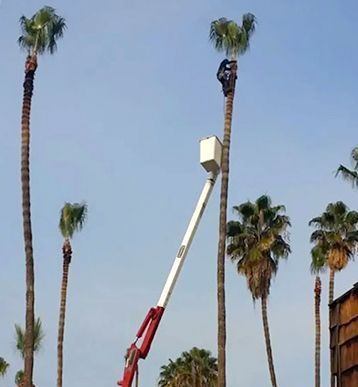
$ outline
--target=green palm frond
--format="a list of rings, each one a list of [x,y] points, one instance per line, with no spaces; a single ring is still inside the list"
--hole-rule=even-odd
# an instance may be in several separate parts
[[[258,211],[265,210],[269,209],[270,208],[272,204],[271,199],[270,197],[266,195],[262,195],[255,201],[256,207]]]
[[[312,248],[311,253],[311,257],[312,259],[310,267],[311,273],[317,275],[317,274],[325,272],[327,267],[327,249],[320,245],[317,245]]]
[[[30,53],[41,54],[48,52],[52,54],[56,51],[57,45],[57,40],[62,37],[66,26],[65,19],[57,15],[54,8],[46,6],[42,8],[30,18],[22,16],[19,21],[22,34],[21,35],[18,40],[19,46]]]
[[[4,375],[6,374],[9,367],[9,365],[4,358],[0,357],[0,377],[6,376]]]
[[[342,165],[340,165],[337,170],[336,175],[336,176],[339,175],[345,180],[351,183],[353,187],[358,187],[358,173],[357,171],[353,171]]]
[[[76,231],[81,231],[84,225],[87,218],[87,214],[88,210],[87,208],[87,204],[83,202],[81,203],[68,203],[67,201],[61,210],[60,222],[59,223],[59,228],[63,237],[71,239]]]
[[[15,378],[15,383],[18,387],[23,382],[24,372],[23,370],[20,370],[16,373]]]
[[[225,18],[221,18],[214,21],[210,24],[209,38],[216,50],[220,52],[224,51],[227,56],[234,58],[245,53],[248,49],[250,44],[250,40],[255,30],[256,22],[256,17],[252,14],[248,13],[243,16],[242,26],[239,26],[235,21]]]
[[[358,212],[356,211],[349,211],[346,216],[346,221],[352,226],[356,226],[354,225],[358,224]]]
[[[42,346],[43,340],[45,336],[42,326],[42,323],[40,318],[35,319],[34,330],[34,351],[35,353],[39,352]],[[15,323],[15,332],[16,344],[16,348],[19,352],[22,358],[24,358],[24,353],[25,345],[24,347],[25,332],[23,328],[19,325]]]
[[[354,147],[351,153],[351,161],[353,166],[353,170],[350,169],[341,164],[338,168],[336,174],[336,176],[340,175],[343,179],[351,183],[353,187],[358,188],[358,147]]]

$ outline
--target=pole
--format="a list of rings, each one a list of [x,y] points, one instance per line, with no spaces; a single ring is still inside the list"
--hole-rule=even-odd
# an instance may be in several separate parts
[[[158,302],[156,306],[166,308],[167,305],[174,288],[183,265],[198,226],[212,191],[219,172],[210,172],[205,183],[204,187],[200,196],[193,214],[186,231],[166,282]]]

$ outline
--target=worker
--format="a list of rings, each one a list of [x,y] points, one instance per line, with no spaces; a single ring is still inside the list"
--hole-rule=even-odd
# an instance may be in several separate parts
[[[227,60],[229,59],[224,59],[220,64],[216,75],[218,80],[222,84],[222,88],[224,96],[227,97],[228,93],[232,91],[232,75],[231,66],[237,62],[233,60],[231,61]]]

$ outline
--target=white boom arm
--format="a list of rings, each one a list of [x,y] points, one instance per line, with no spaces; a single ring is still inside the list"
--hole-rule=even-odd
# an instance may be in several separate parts
[[[214,136],[205,139],[201,141],[201,163],[208,172],[208,176],[205,183],[204,187],[200,196],[193,214],[186,231],[166,282],[158,302],[157,306],[165,309],[172,293],[188,252],[202,216],[211,194],[217,177],[220,171],[221,153],[221,142]]]

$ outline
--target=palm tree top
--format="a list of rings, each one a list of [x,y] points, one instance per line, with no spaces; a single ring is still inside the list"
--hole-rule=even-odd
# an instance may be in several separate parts
[[[61,214],[60,219],[59,228],[63,237],[67,239],[71,239],[76,231],[80,231],[82,229],[87,218],[87,204],[83,202],[81,203],[72,203],[66,202],[61,210]]]
[[[340,231],[347,232],[355,230],[356,226],[358,222],[358,212],[354,210],[350,211],[347,205],[341,201],[330,203],[327,205],[326,209],[321,215],[310,220],[309,225],[323,231]]]
[[[209,38],[216,50],[220,52],[225,51],[227,56],[234,58],[245,53],[249,49],[250,43],[250,39],[254,32],[257,22],[256,17],[251,13],[247,13],[243,15],[241,27],[234,21],[223,17],[212,22],[210,27]]]
[[[314,246],[311,251],[311,259],[312,257],[310,268],[311,273],[315,275],[325,272],[327,267],[327,246],[326,246],[319,244],[315,246]]]
[[[46,5],[38,11],[30,18],[23,16],[19,20],[22,33],[18,40],[20,47],[32,54],[42,54],[46,52],[53,54],[57,48],[57,40],[63,36],[64,31],[66,28],[66,24],[65,19],[57,15],[55,9]]]

